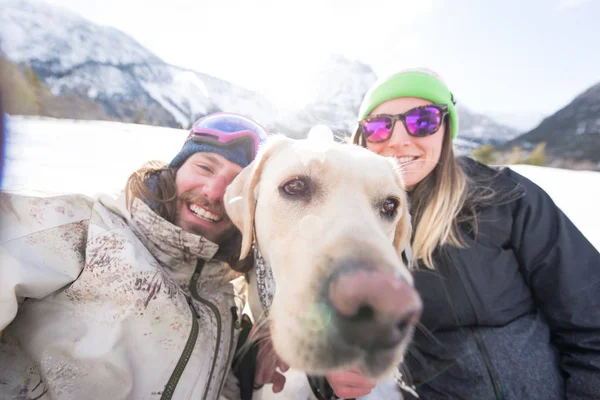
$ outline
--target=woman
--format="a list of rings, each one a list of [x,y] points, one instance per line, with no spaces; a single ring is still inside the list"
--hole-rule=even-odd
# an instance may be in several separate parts
[[[413,225],[412,257],[415,264],[415,283],[424,301],[422,328],[415,335],[405,366],[421,399],[591,399],[600,396],[600,259],[598,252],[558,208],[544,191],[529,180],[509,169],[496,170],[467,158],[454,158],[452,140],[458,135],[458,119],[452,94],[436,75],[426,71],[402,71],[379,81],[366,94],[359,111],[359,127],[352,138],[353,142],[382,155],[396,157],[403,171],[406,186],[410,194]],[[367,381],[354,371],[326,377],[337,395],[351,387],[369,389]]]

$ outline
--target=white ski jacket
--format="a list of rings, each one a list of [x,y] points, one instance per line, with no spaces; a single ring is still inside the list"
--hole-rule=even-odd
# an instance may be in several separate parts
[[[38,198],[1,193],[0,201],[0,333],[0,399],[195,399],[240,398],[230,366],[236,346],[240,313],[243,307],[244,278],[225,263],[214,258],[219,246],[202,237],[188,233],[158,216],[143,202],[136,199],[130,212],[126,209],[124,199],[101,197],[98,201],[82,196],[65,196]],[[228,376],[228,396],[223,389]]]

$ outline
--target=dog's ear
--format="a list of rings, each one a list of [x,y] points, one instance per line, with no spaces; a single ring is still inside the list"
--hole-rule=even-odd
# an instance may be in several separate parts
[[[288,140],[282,135],[273,135],[262,146],[254,161],[242,170],[242,171],[227,188],[224,197],[224,202],[226,211],[233,224],[240,230],[242,237],[240,260],[246,258],[250,251],[254,238],[254,219],[257,199],[256,187],[260,181],[263,168],[268,159],[283,142]]]
[[[401,255],[410,245],[412,237],[412,227],[409,200],[405,188],[405,186],[403,182],[401,170],[395,159],[389,159],[393,166],[396,183],[403,189],[403,194],[400,199],[400,208],[401,216],[396,227],[393,244],[398,254]]]

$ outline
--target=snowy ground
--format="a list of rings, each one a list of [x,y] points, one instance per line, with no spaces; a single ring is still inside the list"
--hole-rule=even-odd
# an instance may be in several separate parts
[[[8,124],[9,129],[4,176],[1,183],[3,188],[44,195],[75,192],[94,196],[99,193],[116,193],[122,189],[129,174],[149,160],[161,160],[167,162],[179,151],[187,134],[184,130],[114,122],[92,122],[33,117],[10,117]],[[511,167],[544,188],[558,205],[596,247],[600,250],[600,212],[597,207],[600,196],[600,172],[574,171],[522,165]]]
[[[511,168],[530,179],[545,190],[551,196],[553,200],[595,246],[600,250],[600,210],[599,206],[600,192],[600,172],[586,171],[579,171],[524,165],[511,166]]]
[[[81,121],[34,117],[17,117],[9,117],[7,146],[2,187],[30,193],[55,194],[75,192],[93,196],[99,193],[115,193],[122,189],[129,175],[148,160],[159,160],[167,162],[179,151],[187,134],[185,130],[103,121]]]

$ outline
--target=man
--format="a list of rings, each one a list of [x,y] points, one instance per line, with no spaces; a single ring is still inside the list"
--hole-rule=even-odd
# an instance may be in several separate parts
[[[127,183],[123,196],[117,199],[102,196],[96,201],[80,195],[41,198],[25,197],[2,193],[0,197],[0,333],[0,398],[47,399],[197,399],[240,398],[239,387],[229,376],[240,326],[240,314],[243,304],[244,271],[253,261],[239,262],[239,234],[224,211],[223,197],[226,187],[255,156],[259,143],[267,137],[267,131],[249,118],[229,113],[217,113],[198,120],[181,150],[168,166],[154,162],[133,173]]]

